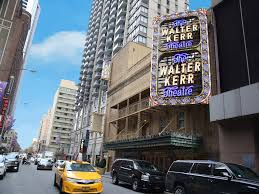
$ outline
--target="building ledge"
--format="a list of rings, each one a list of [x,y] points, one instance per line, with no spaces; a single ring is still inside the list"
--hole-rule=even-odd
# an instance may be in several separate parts
[[[259,83],[255,83],[255,84],[248,85],[240,88],[222,93],[211,97],[210,104],[210,120],[211,122],[243,117],[251,115],[259,114],[259,105],[258,101],[259,97]]]
[[[168,132],[170,133],[165,133],[161,135],[154,135],[144,136],[136,138],[132,138],[119,140],[109,141],[111,142],[105,142],[104,145],[105,150],[113,150],[126,149],[143,148],[147,148],[165,146],[169,146],[181,148],[198,148],[201,144],[202,140],[201,137],[189,135],[183,133],[173,132]]]

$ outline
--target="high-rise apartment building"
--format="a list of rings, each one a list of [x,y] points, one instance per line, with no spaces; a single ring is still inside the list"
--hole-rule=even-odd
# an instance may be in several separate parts
[[[70,151],[74,153],[79,152],[82,139],[84,143],[83,156],[89,157],[96,155],[100,155],[102,144],[102,133],[95,133],[92,127],[94,113],[104,114],[106,107],[106,101],[108,82],[106,73],[109,72],[109,68],[111,59],[127,42],[132,41],[151,47],[152,45],[152,26],[153,18],[158,15],[165,15],[174,12],[181,12],[189,9],[189,0],[93,0],[92,5],[91,12],[82,63],[80,75],[80,82],[76,99],[76,120],[72,137],[73,146]]]
[[[30,0],[22,0],[22,5],[23,9],[27,9],[26,8],[28,5],[28,1]]]
[[[54,99],[51,116],[49,129],[46,142],[46,150],[49,151],[54,151],[52,152],[67,154],[69,150],[70,144],[70,142],[71,132],[73,128],[74,118],[74,107],[76,92],[78,88],[74,82],[73,81],[65,80],[61,80],[60,86],[59,87],[56,92]]]

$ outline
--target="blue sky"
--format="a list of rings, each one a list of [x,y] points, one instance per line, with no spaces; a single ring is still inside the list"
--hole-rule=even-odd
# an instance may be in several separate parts
[[[22,147],[25,148],[31,145],[33,138],[38,136],[38,130],[40,126],[40,121],[42,117],[52,105],[53,97],[61,79],[69,79],[78,82],[79,72],[81,64],[83,46],[89,17],[91,2],[90,0],[74,0],[70,1],[64,0],[40,0],[41,9],[41,13],[33,41],[29,56],[27,61],[26,68],[37,70],[37,73],[24,72],[19,94],[15,114],[16,122],[14,127],[18,133],[18,140]],[[190,0],[191,5],[191,9],[196,9],[200,7],[207,8],[210,4],[210,0]]]

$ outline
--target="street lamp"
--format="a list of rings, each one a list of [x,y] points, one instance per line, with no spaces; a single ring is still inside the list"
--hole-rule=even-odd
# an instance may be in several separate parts
[[[30,69],[23,68],[21,69],[14,69],[17,70],[24,71],[28,71],[32,73],[36,73],[38,71]],[[12,69],[0,69],[0,71],[9,71]]]

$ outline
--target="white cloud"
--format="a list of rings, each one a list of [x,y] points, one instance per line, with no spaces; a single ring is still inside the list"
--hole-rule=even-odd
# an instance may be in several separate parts
[[[80,65],[82,58],[82,54],[83,48],[85,41],[85,36],[84,32],[72,31],[61,31],[47,38],[41,42],[36,44],[33,44],[30,50],[30,55],[33,59],[40,60],[43,62],[47,63],[54,62],[67,62],[67,63]]]

